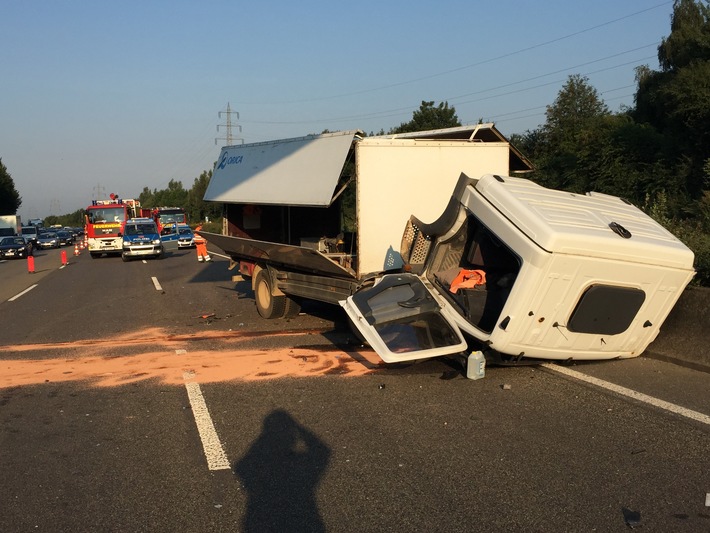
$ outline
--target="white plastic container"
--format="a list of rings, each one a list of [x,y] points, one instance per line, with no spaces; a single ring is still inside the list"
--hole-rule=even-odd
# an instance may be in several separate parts
[[[480,351],[475,351],[468,356],[467,365],[467,378],[475,380],[480,379],[485,377],[485,368],[486,362],[484,354]]]

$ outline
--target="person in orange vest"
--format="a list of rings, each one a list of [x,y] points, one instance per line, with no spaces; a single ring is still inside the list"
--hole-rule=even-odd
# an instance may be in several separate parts
[[[194,240],[196,247],[197,256],[198,262],[204,262],[211,261],[211,258],[207,250],[207,243],[206,239],[197,233],[194,234]],[[201,224],[196,227],[195,232],[198,232],[202,230],[202,226]]]

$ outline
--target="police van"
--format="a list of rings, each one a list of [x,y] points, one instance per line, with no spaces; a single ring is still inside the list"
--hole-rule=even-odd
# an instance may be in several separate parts
[[[135,218],[127,221],[125,227],[122,237],[123,242],[122,247],[122,257],[123,261],[129,261],[135,257],[145,257],[162,258],[164,254],[164,248],[155,222],[149,218]]]

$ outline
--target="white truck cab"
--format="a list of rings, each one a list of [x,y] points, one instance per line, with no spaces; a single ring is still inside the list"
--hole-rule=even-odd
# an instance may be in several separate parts
[[[547,189],[525,179],[494,175],[471,179],[462,174],[446,211],[437,221],[427,225],[413,216],[406,227],[400,252],[406,263],[402,273],[383,275],[373,287],[362,289],[340,303],[364,337],[386,363],[459,353],[467,349],[466,337],[474,339],[486,353],[510,359],[588,360],[635,357],[655,339],[662,323],[694,274],[692,251],[642,211],[616,197],[595,193],[585,195]]]

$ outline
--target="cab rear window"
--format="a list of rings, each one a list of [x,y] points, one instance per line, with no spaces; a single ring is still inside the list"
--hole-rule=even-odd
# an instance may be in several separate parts
[[[584,291],[569,319],[567,326],[570,331],[581,333],[613,335],[618,334],[627,330],[633,321],[645,300],[645,294],[641,289],[597,284],[591,286]]]

